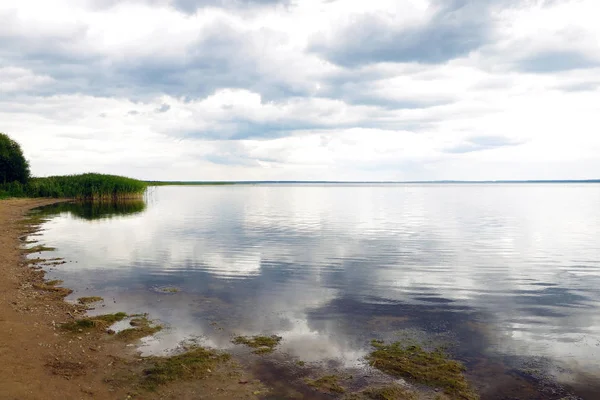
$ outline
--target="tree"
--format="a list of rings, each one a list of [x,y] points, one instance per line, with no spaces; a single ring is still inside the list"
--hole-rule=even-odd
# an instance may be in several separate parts
[[[25,158],[19,144],[13,140],[6,134],[0,133],[0,184],[4,184],[8,183],[17,182],[24,184],[30,179],[30,169],[28,161]]]

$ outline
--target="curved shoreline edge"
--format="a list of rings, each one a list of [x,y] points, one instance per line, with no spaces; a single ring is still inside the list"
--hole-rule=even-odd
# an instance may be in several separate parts
[[[23,247],[25,240],[32,239],[43,221],[29,223],[25,220],[27,211],[38,207],[67,201],[71,199],[35,199],[21,198],[0,200],[0,299],[0,374],[3,382],[0,386],[0,399],[125,399],[138,397],[136,379],[153,360],[144,359],[124,341],[114,340],[104,332],[87,332],[71,333],[60,330],[60,324],[85,317],[87,309],[84,305],[73,304],[63,300],[69,290],[48,290],[43,270],[25,257]],[[165,385],[155,392],[143,393],[143,399],[173,397],[188,398],[199,391],[213,399],[239,398],[256,399],[255,393],[264,387],[235,365],[217,365],[208,377]],[[253,381],[247,385],[239,385],[238,380]]]

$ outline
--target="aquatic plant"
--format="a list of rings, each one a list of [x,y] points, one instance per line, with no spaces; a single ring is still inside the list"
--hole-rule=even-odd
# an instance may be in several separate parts
[[[108,328],[111,325],[124,319],[128,317],[127,313],[119,312],[118,313],[93,316],[62,324],[59,326],[64,330],[75,332],[79,332],[92,329],[101,330]]]
[[[65,297],[74,292],[70,289],[56,286],[63,282],[59,280],[55,280],[41,283],[35,283],[34,282],[32,286],[36,289],[41,290],[48,292],[54,293],[60,297]]]
[[[382,341],[374,340],[371,344],[376,349],[366,357],[371,366],[394,376],[406,378],[419,383],[442,389],[448,395],[453,399],[475,400],[479,398],[467,381],[463,374],[465,367],[459,362],[451,359],[440,349],[428,351],[417,345],[405,345],[401,342],[386,344]]]
[[[95,296],[92,296],[88,297],[81,297],[77,299],[78,303],[85,305],[97,302],[103,301],[103,298],[101,297]]]
[[[35,246],[31,248],[23,249],[23,253],[28,254],[39,252],[42,252],[55,251],[56,249],[52,247],[42,246],[44,245],[38,245],[40,246]]]
[[[119,331],[116,335],[116,337],[121,340],[128,341],[132,341],[146,337],[154,334],[162,330],[162,326],[154,324],[148,319],[146,315],[142,315],[131,319],[130,324],[133,327]]]
[[[345,389],[339,384],[339,377],[335,375],[329,375],[313,380],[307,379],[306,382],[309,386],[316,388],[318,390],[329,393],[345,393]]]
[[[257,349],[252,352],[258,354],[265,354],[273,352],[275,348],[281,341],[282,337],[276,335],[268,336],[259,336],[261,335],[249,337],[245,336],[238,336],[233,339],[231,343],[238,344],[244,344],[246,346]]]
[[[366,389],[363,393],[368,399],[377,400],[417,400],[418,398],[417,394],[414,392],[398,385],[391,385],[389,386],[378,387]]]
[[[218,364],[230,360],[230,355],[201,347],[195,347],[183,353],[169,357],[146,357],[146,361],[152,365],[144,370],[141,385],[146,388],[152,390],[158,386],[176,380],[185,380],[202,378],[211,372],[211,370]]]

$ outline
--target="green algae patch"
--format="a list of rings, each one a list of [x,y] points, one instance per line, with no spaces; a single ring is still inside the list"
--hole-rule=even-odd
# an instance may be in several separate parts
[[[23,249],[23,251],[25,254],[29,254],[38,252],[42,252],[55,251],[56,249],[52,247],[42,246],[44,245],[37,245],[39,246],[30,247],[32,248]]]
[[[212,370],[219,364],[230,360],[231,355],[200,347],[195,347],[183,353],[169,357],[150,357],[145,360],[152,365],[143,370],[143,376],[140,383],[145,389],[154,390],[159,386],[173,381],[182,380],[202,379],[212,372]]]
[[[118,313],[101,315],[85,318],[71,322],[61,324],[61,329],[72,332],[78,332],[95,329],[96,330],[102,330],[107,328],[111,325],[126,318],[128,314],[121,312]]]
[[[145,316],[138,317],[131,319],[130,324],[132,327],[118,332],[115,336],[119,339],[125,341],[134,341],[140,339],[144,337],[150,336],[162,330],[164,328],[160,325],[155,325]]]
[[[335,375],[329,375],[313,380],[307,379],[306,382],[308,385],[322,392],[329,393],[345,393],[345,389],[339,384],[339,377]]]
[[[97,296],[91,296],[87,297],[81,297],[77,299],[78,303],[84,305],[90,304],[102,301],[105,300],[101,297]]]
[[[52,293],[61,297],[65,297],[74,292],[70,289],[56,286],[64,282],[60,280],[53,280],[41,283],[33,283],[33,287],[36,289]]]
[[[156,291],[161,293],[172,294],[180,292],[180,289],[176,287],[166,286],[168,287],[159,287],[155,289]]]
[[[475,400],[480,398],[470,386],[464,375],[465,367],[459,362],[451,359],[440,349],[428,351],[417,345],[404,345],[400,342],[386,344],[381,341],[374,340],[371,345],[376,349],[366,357],[371,366],[393,376],[407,378],[419,383],[441,389],[453,399]]]
[[[259,354],[265,354],[272,353],[282,340],[282,337],[275,335],[270,336],[254,336],[250,337],[244,336],[238,336],[233,339],[232,343],[237,344],[242,344],[255,349],[252,353]]]
[[[391,385],[389,386],[380,387],[374,388],[369,388],[363,392],[364,396],[368,399],[377,400],[417,400],[418,398],[417,394],[412,391],[397,385]]]

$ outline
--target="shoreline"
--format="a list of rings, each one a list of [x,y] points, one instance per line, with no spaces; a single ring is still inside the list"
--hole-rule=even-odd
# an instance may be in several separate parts
[[[4,383],[0,386],[0,398],[10,400],[62,398],[60,399],[125,399],[138,397],[143,398],[196,398],[201,393],[209,398],[220,399],[237,398],[256,399],[258,392],[265,393],[264,387],[233,363],[225,363],[215,366],[214,371],[200,379],[187,379],[162,385],[157,390],[141,393],[137,380],[153,360],[141,357],[135,347],[100,330],[69,333],[60,328],[61,324],[75,321],[86,317],[88,308],[84,305],[69,303],[63,299],[71,290],[49,284],[42,269],[44,259],[33,261],[27,259],[23,246],[25,240],[32,240],[31,235],[38,231],[43,220],[26,219],[27,211],[39,207],[68,201],[72,199],[42,199],[21,198],[0,200],[0,318],[3,328],[0,332],[0,374]],[[239,380],[250,384],[239,385]]]

